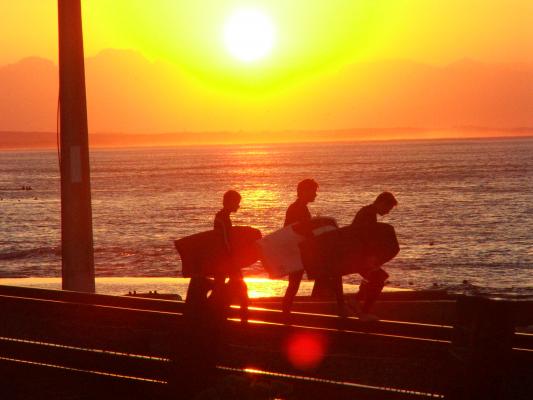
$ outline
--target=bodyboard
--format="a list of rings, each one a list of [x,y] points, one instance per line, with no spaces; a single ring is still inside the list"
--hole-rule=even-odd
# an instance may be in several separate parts
[[[378,264],[373,267],[379,267],[394,258],[399,253],[399,246],[393,225],[378,222],[372,229],[358,230],[351,226],[347,226],[306,240],[300,244],[303,263],[309,278],[313,279],[325,275],[345,275],[364,272],[370,267],[367,262],[369,257],[375,258]]]
[[[260,252],[260,256],[263,266],[271,278],[279,278],[294,272],[300,271],[304,268],[299,245],[308,237],[312,237],[332,229],[336,229],[336,223],[334,219],[330,218],[320,217],[305,222],[292,224],[273,232],[257,242]]]
[[[213,276],[220,273],[227,273],[228,265],[228,255],[224,244],[219,234],[213,230],[209,230],[192,235],[174,241],[174,245],[182,261],[182,275],[185,277],[190,277],[194,275],[209,276]],[[254,243],[261,238],[261,232],[257,229],[246,226],[234,226],[231,230],[230,239],[233,252],[233,261],[238,268],[244,268],[256,262],[259,258],[259,253]]]

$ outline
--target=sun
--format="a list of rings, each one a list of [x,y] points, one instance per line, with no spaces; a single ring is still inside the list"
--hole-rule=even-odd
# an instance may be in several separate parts
[[[241,61],[248,63],[262,59],[271,53],[276,40],[276,30],[274,24],[267,14],[259,10],[253,9],[239,9],[232,13],[225,22],[223,36],[224,44],[226,48],[232,56]]]

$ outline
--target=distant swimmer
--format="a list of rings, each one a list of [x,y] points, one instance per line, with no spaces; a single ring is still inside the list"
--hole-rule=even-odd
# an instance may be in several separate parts
[[[317,182],[312,179],[306,179],[298,183],[297,188],[297,199],[287,208],[284,224],[286,226],[296,223],[310,221],[312,217],[307,205],[316,200],[317,192],[319,186]],[[290,315],[290,313],[294,299],[298,291],[303,276],[304,270],[300,270],[289,274],[288,285],[283,299],[282,310],[286,318]],[[330,278],[329,274],[326,278],[331,280],[337,302],[339,315],[345,316],[348,312],[344,305],[344,301],[341,275]]]
[[[375,200],[372,204],[362,207],[357,213],[354,218],[351,226],[360,239],[362,244],[363,256],[362,265],[358,272],[363,278],[359,289],[358,300],[364,302],[360,310],[357,302],[354,306],[360,314],[361,319],[370,321],[380,319],[369,312],[375,303],[381,292],[389,275],[380,267],[395,256],[399,250],[394,231],[391,232],[395,235],[391,241],[390,248],[386,248],[389,244],[385,242],[385,251],[382,243],[379,243],[380,237],[379,227],[384,227],[393,228],[386,224],[381,224],[377,222],[377,215],[383,216],[388,214],[398,203],[392,193],[388,192],[382,192]]]

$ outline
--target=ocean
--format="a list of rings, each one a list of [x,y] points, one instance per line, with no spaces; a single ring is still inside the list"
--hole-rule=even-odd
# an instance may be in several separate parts
[[[398,207],[380,220],[395,225],[401,248],[399,255],[384,267],[390,274],[389,286],[414,289],[443,288],[506,295],[533,296],[533,138],[490,139],[255,145],[155,148],[91,149],[92,203],[96,274],[100,277],[179,277],[181,266],[171,240],[212,228],[213,215],[220,209],[222,195],[228,188],[238,190],[242,196],[241,208],[233,217],[234,225],[252,225],[266,234],[282,226],[286,208],[296,197],[296,183],[305,178],[314,178],[320,185],[316,201],[310,205],[311,214],[335,217],[340,226],[349,224],[359,208],[372,202],[377,194],[385,190],[393,192],[399,201]],[[60,185],[57,151],[0,151],[0,285],[3,278],[56,277],[61,275],[60,242]],[[245,271],[246,276],[267,277],[259,262]],[[345,283],[358,284],[360,277],[346,276]],[[33,190],[20,190],[28,185]]]

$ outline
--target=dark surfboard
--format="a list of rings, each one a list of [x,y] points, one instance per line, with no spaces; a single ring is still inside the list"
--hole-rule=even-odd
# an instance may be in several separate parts
[[[314,279],[327,273],[331,273],[345,275],[365,272],[369,267],[366,262],[369,256],[375,257],[378,262],[377,266],[381,266],[395,257],[399,251],[399,246],[393,225],[378,222],[372,229],[358,230],[350,226],[337,229],[307,240],[300,244],[303,263],[309,278]]]
[[[228,259],[226,250],[222,238],[213,230],[199,233],[176,240],[174,242],[175,247],[179,254],[182,261],[182,275],[185,277],[190,277],[194,275],[211,276],[221,272],[227,272],[228,266]],[[259,258],[259,254],[255,242],[261,238],[261,232],[254,228],[246,226],[236,226],[232,227],[230,239],[232,248],[234,252],[233,259],[238,268],[244,268],[256,262]]]

